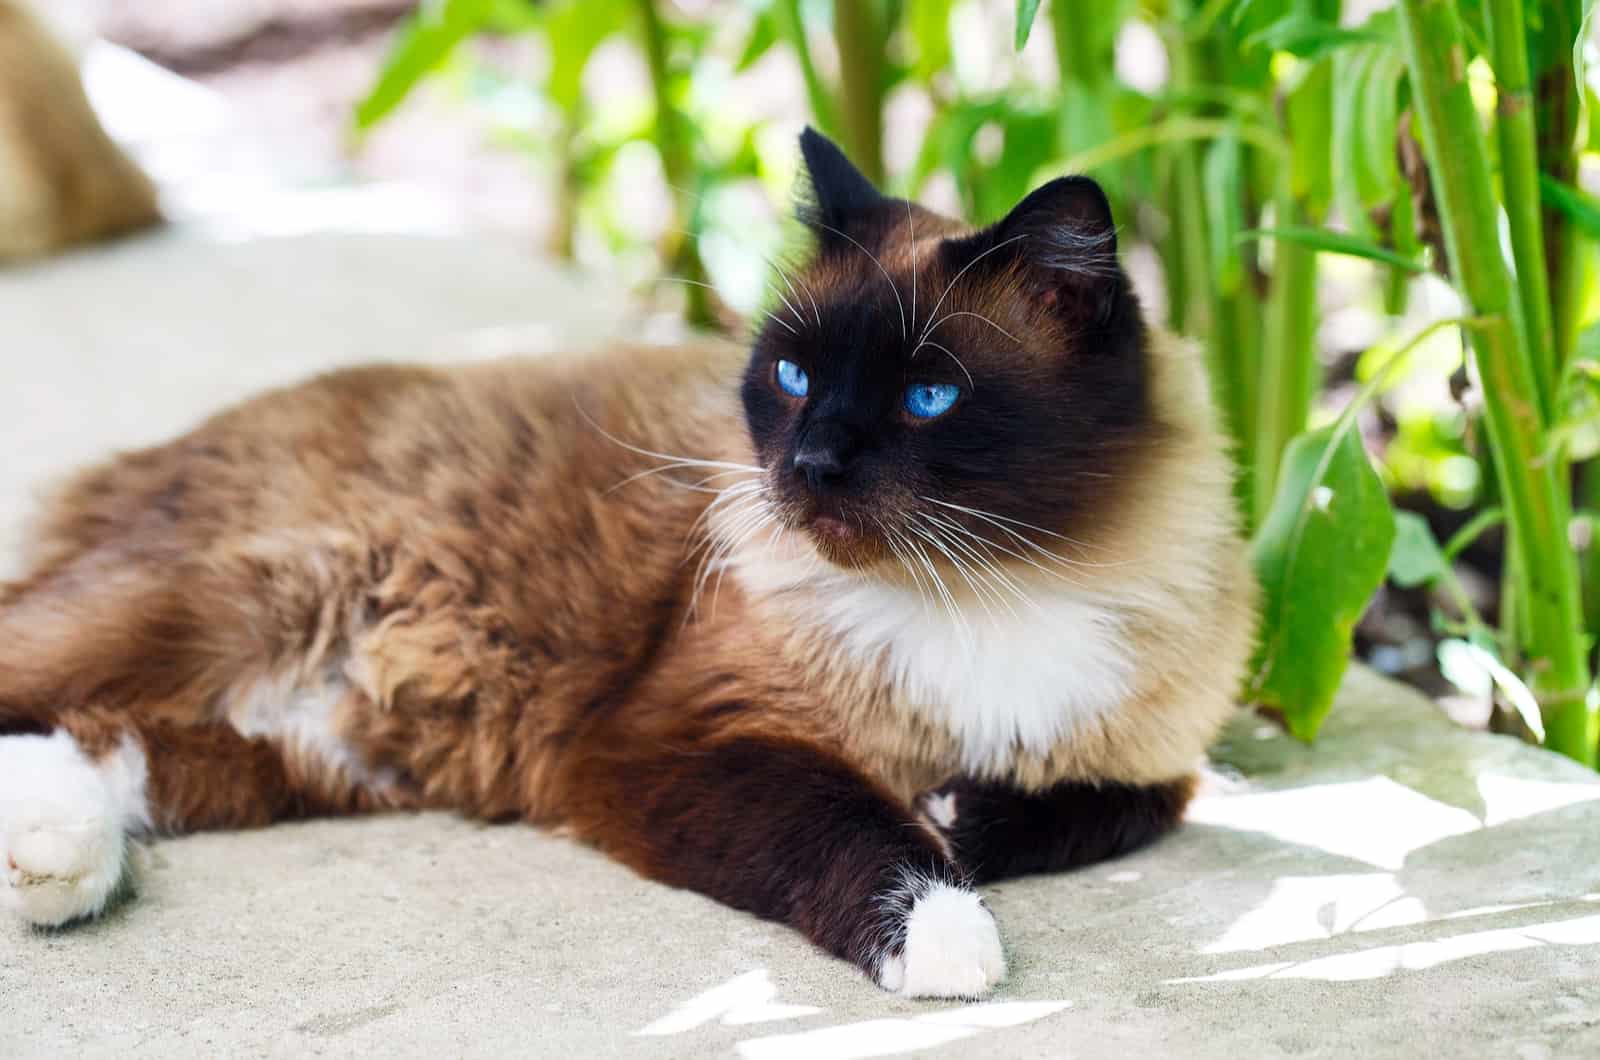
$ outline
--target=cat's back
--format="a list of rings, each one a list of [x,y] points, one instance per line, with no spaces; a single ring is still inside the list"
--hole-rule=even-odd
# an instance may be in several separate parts
[[[627,346],[588,353],[451,366],[374,365],[343,369],[259,396],[217,415],[170,443],[121,455],[68,481],[49,505],[36,539],[43,554],[92,548],[114,534],[162,551],[188,553],[312,534],[341,534],[377,544],[444,540],[465,552],[519,552],[628,533],[639,522],[694,520],[705,495],[682,486],[705,476],[673,463],[736,457],[741,431],[736,410],[739,353],[727,345],[706,343],[675,348]]]

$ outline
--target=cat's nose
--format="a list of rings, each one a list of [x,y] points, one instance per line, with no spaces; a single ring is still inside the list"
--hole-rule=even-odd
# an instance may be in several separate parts
[[[814,492],[838,485],[844,479],[860,448],[859,440],[854,433],[842,425],[826,422],[813,426],[803,437],[794,454],[793,468]]]

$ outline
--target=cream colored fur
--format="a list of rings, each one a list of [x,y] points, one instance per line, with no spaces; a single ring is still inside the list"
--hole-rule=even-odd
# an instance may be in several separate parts
[[[1191,774],[1235,703],[1236,683],[1252,647],[1255,584],[1238,545],[1231,474],[1197,350],[1167,335],[1151,340],[1152,403],[1162,434],[1119,509],[1105,514],[1068,575],[1059,578],[1012,560],[1006,572],[1034,601],[1007,615],[948,571],[944,575],[959,616],[937,601],[930,607],[912,583],[878,569],[856,572],[825,567],[802,535],[777,531],[744,547],[729,564],[757,606],[779,609],[799,631],[792,646],[818,680],[843,688],[818,700],[846,704],[837,731],[857,757],[908,795],[958,770],[1011,779],[1031,789],[1070,779],[1154,783]]]

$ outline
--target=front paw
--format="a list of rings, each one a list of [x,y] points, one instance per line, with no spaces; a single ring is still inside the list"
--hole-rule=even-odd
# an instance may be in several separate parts
[[[124,878],[126,841],[116,794],[66,733],[50,737],[22,736],[0,738],[0,904],[27,922],[42,926],[57,926],[101,912]]]
[[[970,889],[945,882],[927,882],[916,889],[904,922],[904,942],[899,951],[884,958],[877,979],[883,988],[910,998],[979,998],[991,991],[1006,975],[1006,964],[995,920],[978,895]]]

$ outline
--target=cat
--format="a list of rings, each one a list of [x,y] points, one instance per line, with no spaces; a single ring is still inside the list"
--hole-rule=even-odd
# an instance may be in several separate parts
[[[125,233],[156,223],[160,216],[155,187],[103,131],[86,98],[74,59],[23,0],[0,0],[0,264],[48,253],[79,242]]]
[[[1233,473],[1195,356],[1147,327],[1118,257],[1109,203],[1093,180],[1071,176],[1043,184],[996,224],[975,230],[877,190],[830,141],[808,128],[800,139],[809,188],[799,211],[815,242],[746,348],[715,341],[443,369],[383,366],[345,370],[244,403],[169,444],[121,456],[66,483],[33,528],[28,575],[0,590],[0,757],[0,849],[6,906],[40,926],[96,915],[123,880],[127,836],[255,826],[308,815],[428,808],[558,827],[646,876],[792,926],[887,989],[911,997],[982,997],[1007,970],[996,923],[974,884],[1084,865],[1144,846],[1179,823],[1208,744],[1230,712],[1252,641],[1255,590],[1233,508]]]

